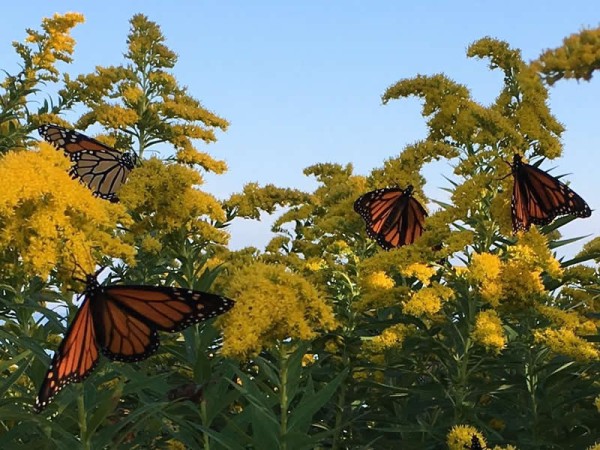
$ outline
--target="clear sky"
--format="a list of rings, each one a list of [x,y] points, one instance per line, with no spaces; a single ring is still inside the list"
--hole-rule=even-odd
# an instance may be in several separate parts
[[[221,199],[241,190],[245,183],[253,181],[310,190],[317,184],[302,174],[302,169],[317,162],[353,163],[357,173],[365,174],[399,152],[406,145],[424,137],[426,131],[418,100],[401,100],[382,106],[380,97],[386,88],[402,78],[442,72],[471,89],[474,99],[488,105],[498,94],[502,79],[501,73],[489,71],[485,62],[466,58],[466,46],[485,35],[505,40],[528,60],[536,58],[542,50],[559,46],[565,36],[600,23],[600,4],[595,0],[549,1],[384,1],[332,0],[274,1],[209,1],[107,0],[100,2],[30,0],[3,4],[3,23],[0,29],[0,68],[16,71],[17,60],[10,43],[25,38],[25,27],[38,28],[43,17],[75,10],[84,14],[87,22],[73,30],[77,43],[74,63],[66,69],[73,75],[90,72],[98,65],[116,65],[123,61],[130,16],[141,12],[160,25],[170,48],[180,56],[174,72],[180,82],[209,109],[230,121],[230,129],[206,149],[211,155],[227,161],[230,170],[224,176],[208,176],[204,188]],[[566,128],[564,157],[541,168],[558,167],[552,174],[567,174],[572,186],[596,211],[590,219],[573,221],[565,231],[565,237],[598,233],[600,222],[600,199],[598,192],[600,169],[600,80],[588,82],[562,81],[551,90],[550,107]],[[250,245],[261,247],[270,239],[267,224],[237,223],[232,228],[232,248]],[[446,198],[439,188],[448,186],[442,175],[451,176],[451,167],[444,161],[425,168],[428,184],[424,191],[432,198]]]

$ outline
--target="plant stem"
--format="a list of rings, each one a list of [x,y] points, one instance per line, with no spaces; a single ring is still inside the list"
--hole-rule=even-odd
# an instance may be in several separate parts
[[[525,368],[526,374],[526,379],[527,387],[529,392],[529,396],[531,404],[532,424],[531,423],[532,436],[535,442],[537,442],[537,425],[538,419],[536,394],[538,377],[536,376],[535,360],[533,357],[531,349],[529,347],[528,352],[528,361]]]
[[[206,404],[206,400],[202,400],[201,402],[200,411],[201,418],[203,425],[207,427],[209,426],[207,418]],[[204,444],[203,449],[206,450],[210,450],[210,441],[208,433],[203,432],[203,440]]]
[[[346,389],[347,385],[346,383],[342,383],[338,397],[336,408],[337,409],[336,413],[334,433],[333,437],[332,446],[332,450],[336,450],[339,445],[339,441],[341,430],[341,425],[342,425],[345,402]],[[349,364],[348,358],[346,366]]]
[[[279,347],[280,351],[280,417],[281,415],[280,424],[280,450],[287,450],[287,426],[289,401],[287,389],[288,367],[289,359],[285,344],[281,344]]]
[[[90,450],[91,448],[87,431],[87,420],[84,401],[84,397],[83,390],[80,388],[80,392],[77,398],[79,420],[80,436],[82,444],[84,450]]]

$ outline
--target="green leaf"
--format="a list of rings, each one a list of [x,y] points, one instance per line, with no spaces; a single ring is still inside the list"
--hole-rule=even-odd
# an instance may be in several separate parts
[[[266,420],[264,409],[260,408],[254,404],[249,407],[251,408],[250,415],[252,419],[252,424],[253,448],[260,449],[275,449],[280,448],[279,435],[279,421]]]
[[[307,431],[315,413],[327,403],[347,376],[349,369],[345,369],[332,380],[327,383],[320,391],[304,396],[290,414],[288,430]]]

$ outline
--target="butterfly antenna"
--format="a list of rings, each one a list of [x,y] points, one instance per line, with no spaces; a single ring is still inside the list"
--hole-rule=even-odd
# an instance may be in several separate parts
[[[77,268],[78,269],[84,274],[86,273],[82,266],[73,258],[74,260],[74,269],[72,275],[72,279],[79,282],[86,283],[86,280],[80,278],[75,276],[75,272]]]
[[[501,181],[512,175],[514,170],[513,167],[514,166],[503,158],[501,158],[502,161],[510,167],[511,171],[503,177],[496,179],[497,181]]]

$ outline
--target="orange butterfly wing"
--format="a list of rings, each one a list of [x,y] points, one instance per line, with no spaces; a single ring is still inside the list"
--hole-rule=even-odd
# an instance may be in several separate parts
[[[387,250],[405,245],[411,244],[424,232],[424,220],[427,215],[425,210],[419,202],[411,196],[413,188],[410,186],[404,190],[397,188],[385,188],[369,192],[357,199],[354,205],[355,211],[361,215],[365,221],[367,234],[383,248]]]
[[[126,180],[130,172],[135,166],[136,156],[129,153],[123,153],[105,145],[100,142],[81,133],[55,125],[41,125],[38,129],[41,136],[56,147],[63,150],[73,163],[70,173],[71,177],[80,179],[82,183],[89,187],[95,195],[113,202],[118,202],[116,192]]]
[[[533,223],[542,226],[551,223],[557,216],[572,214],[578,217],[588,217],[592,214],[589,207],[583,199],[566,185],[537,167],[528,164],[522,163],[520,155],[515,155],[513,165],[514,185],[511,203],[513,231],[528,230]]]
[[[38,395],[34,408],[37,413],[43,410],[60,390],[68,384],[82,381],[95,369],[99,358],[99,351],[112,360],[131,362],[143,360],[155,352],[160,344],[157,330],[172,332],[179,331],[195,323],[212,318],[229,310],[235,304],[232,300],[213,294],[179,288],[148,286],[100,286],[94,276],[89,275],[85,293],[85,298],[57,351],[54,356]]]
[[[159,344],[158,331],[177,332],[195,323],[212,318],[229,310],[235,304],[232,300],[213,294],[179,288],[147,286],[109,286],[102,289],[94,306],[98,343],[103,354],[113,360],[131,362],[143,360],[155,352]]]
[[[38,131],[43,138],[58,148],[63,150],[67,154],[72,154],[83,151],[98,152],[115,152],[117,151],[107,146],[96,140],[76,131],[67,129],[60,126],[47,124],[39,127]]]
[[[55,353],[47,372],[35,402],[34,411],[39,412],[47,406],[55,395],[66,385],[84,380],[94,369],[98,363],[99,353],[96,341],[93,319],[91,313],[90,299],[86,296],[83,302],[58,349]]]
[[[133,163],[126,163],[122,162],[123,154],[114,150],[107,152],[90,152],[84,151],[73,155],[72,159],[75,163],[69,172],[72,178],[79,178],[95,195],[113,202],[119,201],[116,193],[125,182],[130,172],[133,167]]]

